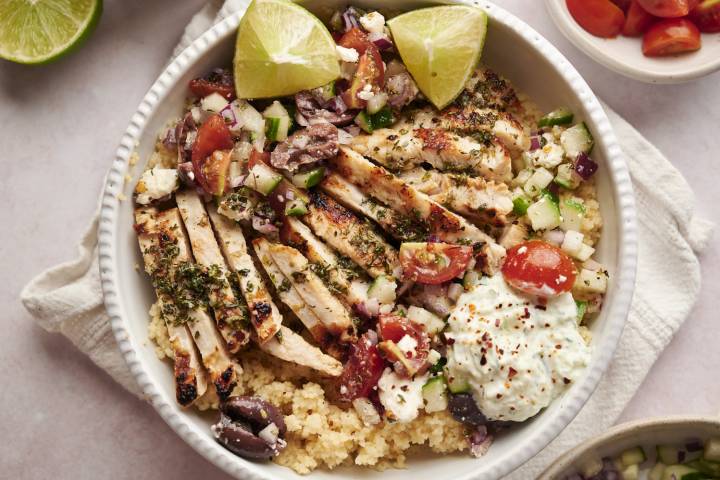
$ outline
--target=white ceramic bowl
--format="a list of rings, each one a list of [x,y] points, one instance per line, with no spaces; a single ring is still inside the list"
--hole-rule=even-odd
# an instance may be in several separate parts
[[[565,0],[545,0],[546,7],[555,23],[567,39],[596,61],[616,72],[631,78],[650,83],[669,84],[686,82],[709,74],[720,69],[720,34],[702,34],[702,47],[699,51],[672,57],[654,58],[644,56],[641,49],[642,39],[620,36],[613,39],[605,39],[594,36],[583,29],[570,15]]]
[[[536,454],[567,426],[589,397],[609,363],[624,325],[633,291],[637,249],[632,188],[625,164],[608,120],[597,99],[577,72],[555,48],[523,22],[489,2],[459,2],[476,4],[486,10],[491,18],[484,56],[486,63],[511,79],[519,89],[530,95],[546,110],[565,104],[587,122],[597,141],[593,157],[601,165],[597,176],[598,190],[605,227],[597,256],[609,269],[611,281],[604,309],[594,325],[593,356],[585,375],[564,395],[534,419],[500,436],[484,458],[476,459],[461,455],[429,456],[411,459],[408,469],[386,471],[381,475],[386,479],[497,479],[513,470]],[[158,360],[147,337],[148,310],[154,299],[149,280],[134,267],[142,262],[133,228],[132,201],[118,201],[118,194],[124,190],[128,195],[155,143],[155,137],[167,120],[181,113],[188,81],[216,66],[231,63],[235,31],[242,15],[236,14],[213,27],[176,58],[159,77],[133,116],[106,181],[99,227],[100,269],[105,302],[120,349],[148,399],[170,426],[189,444],[209,460],[239,479],[300,479],[290,470],[273,464],[253,463],[233,455],[213,441],[209,427],[212,416],[182,409],[175,403],[172,374],[167,364]],[[376,477],[379,473],[369,470],[343,468],[330,472],[320,471],[312,474],[315,479],[350,479]],[[431,5],[430,1],[396,1],[393,5],[406,9]],[[369,8],[380,8],[385,3],[375,0],[358,0],[357,5]],[[134,149],[143,161],[132,169],[128,160]],[[310,7],[332,8],[335,2],[318,0],[315,5],[305,4]],[[126,184],[124,177],[128,173],[134,178]],[[337,7],[347,2],[337,0]]]
[[[677,416],[632,422],[619,425],[609,430],[602,435],[587,441],[568,452],[556,460],[537,480],[563,480],[569,475],[576,473],[578,468],[597,458],[614,457],[627,449],[639,446],[651,447],[655,445],[666,444],[682,444],[691,439],[707,440],[708,438],[720,436],[720,418],[696,416]]]

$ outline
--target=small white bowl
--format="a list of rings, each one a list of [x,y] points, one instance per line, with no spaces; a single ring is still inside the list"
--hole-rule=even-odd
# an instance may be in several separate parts
[[[537,480],[563,480],[568,476],[577,472],[582,466],[595,459],[616,456],[625,450],[639,446],[648,447],[663,444],[682,444],[691,439],[707,440],[708,438],[720,436],[720,418],[697,416],[673,416],[627,423],[612,428],[600,436],[587,441],[566,453],[553,463]]]
[[[658,58],[645,57],[642,52],[642,38],[638,37],[631,38],[622,36],[612,39],[599,38],[585,31],[571,16],[566,4],[566,0],[545,0],[546,6],[554,22],[568,40],[596,61],[610,69],[625,76],[648,83],[669,84],[686,82],[720,70],[720,34],[702,34],[702,47],[699,51],[670,57]]]
[[[490,21],[484,59],[488,65],[507,77],[522,91],[537,101],[544,111],[566,105],[587,123],[596,140],[593,158],[600,166],[597,176],[598,195],[606,225],[596,253],[610,273],[610,286],[603,310],[593,325],[593,354],[585,373],[566,393],[531,421],[519,425],[500,436],[482,459],[475,459],[465,455],[426,455],[413,457],[405,470],[388,470],[381,475],[387,480],[442,479],[497,479],[507,474],[535,455],[566,427],[587,401],[609,364],[626,320],[634,287],[637,247],[634,200],[628,171],[609,122],[600,104],[586,83],[558,50],[526,24],[490,2],[457,0],[461,3],[478,5],[489,13]],[[175,402],[171,370],[167,364],[158,360],[148,338],[148,310],[155,298],[148,279],[134,268],[142,262],[133,225],[133,206],[131,200],[119,201],[117,196],[135,184],[145,162],[153,150],[156,136],[170,119],[181,114],[189,80],[219,65],[231,63],[236,29],[242,16],[238,13],[214,26],[177,57],[160,76],[141,103],[123,138],[106,181],[99,227],[100,272],[106,307],[121,351],[147,398],[167,423],[190,445],[209,460],[235,477],[247,480],[266,479],[298,480],[304,478],[277,464],[250,462],[232,454],[214,441],[209,428],[214,416],[182,408]],[[376,471],[344,467],[331,472],[320,470],[311,475],[316,479],[352,479],[377,477]],[[348,0],[315,0],[304,5],[316,12],[344,6]],[[435,4],[431,1],[394,0],[393,8],[409,9]],[[351,2],[361,7],[375,9],[388,6],[383,0],[358,0]],[[128,163],[134,150],[143,161],[133,168]]]

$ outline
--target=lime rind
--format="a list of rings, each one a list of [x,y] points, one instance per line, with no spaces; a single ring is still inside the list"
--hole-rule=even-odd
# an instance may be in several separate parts
[[[340,69],[334,40],[322,22],[302,7],[284,0],[255,0],[249,7],[238,28],[234,63],[236,91],[239,98],[266,98],[290,95],[299,91],[324,85],[340,76]]]
[[[442,109],[455,99],[462,91],[468,79],[479,62],[484,45],[487,29],[488,16],[485,12],[475,7],[455,5],[434,7],[416,10],[397,16],[387,22],[401,58],[423,93],[438,109]]]
[[[5,0],[0,3],[0,58],[22,64],[37,65],[55,61],[76,50],[90,35],[98,24],[103,8],[103,0],[36,0],[32,2],[25,0]]]

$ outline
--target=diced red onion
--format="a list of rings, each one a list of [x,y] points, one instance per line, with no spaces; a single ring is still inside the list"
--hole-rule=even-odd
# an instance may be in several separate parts
[[[368,35],[368,40],[372,42],[380,51],[389,50],[394,47],[392,40],[383,32],[373,32]]]
[[[338,95],[327,101],[325,107],[333,111],[338,114],[342,114],[348,110],[347,106],[341,97]]]
[[[346,32],[352,29],[360,26],[358,19],[356,15],[356,11],[350,6],[342,15],[342,19],[344,31]]]
[[[544,233],[543,238],[546,241],[559,247],[563,242],[565,235],[563,231],[555,229],[556,230],[549,230]]]
[[[343,129],[338,129],[338,143],[343,145],[347,145],[351,144],[353,139],[353,135],[352,135],[345,130]]]
[[[175,128],[170,128],[166,133],[162,143],[168,150],[177,150],[177,140],[175,130]]]
[[[463,288],[461,284],[452,282],[449,286],[448,289],[448,296],[451,300],[456,301],[462,293],[463,292]]]
[[[370,342],[369,346],[376,345],[378,344],[379,340],[378,333],[374,330],[368,330],[365,334],[364,336],[366,340]]]
[[[365,308],[369,314],[371,316],[375,316],[379,314],[380,306],[379,300],[375,298],[369,298],[368,300],[364,302],[365,306]]]
[[[532,136],[530,140],[530,151],[533,151],[537,150],[541,148],[540,137],[538,136]]]
[[[428,236],[427,242],[430,243],[441,243],[442,241],[438,235],[432,234]]]
[[[487,433],[487,429],[484,425],[480,425],[469,437],[470,445],[470,452],[473,457],[478,458],[486,454],[490,447],[493,439],[492,436]]]
[[[231,178],[230,182],[231,188],[237,188],[241,186],[244,182],[246,178],[246,175],[240,175],[235,177]]]
[[[261,218],[257,216],[252,216],[252,227],[260,233],[265,234],[272,234],[278,231],[278,228],[273,224],[265,219]]]
[[[400,297],[403,295],[414,285],[414,281],[407,280],[402,283],[398,289],[396,293],[396,297]]]
[[[225,120],[227,125],[230,127],[233,127],[237,125],[237,121],[234,110],[231,103],[228,103],[219,113]]]
[[[586,153],[582,153],[578,155],[575,164],[575,170],[578,175],[585,180],[588,180],[596,172],[598,168],[598,164],[591,159]]]
[[[289,200],[294,200],[295,198],[295,193],[293,190],[289,189],[288,189],[285,196]]]
[[[360,134],[360,128],[356,125],[351,125],[344,127],[344,129],[343,130],[354,137]]]
[[[193,187],[197,186],[195,179],[194,168],[192,162],[185,162],[180,164],[179,164],[177,168],[178,172],[178,176],[181,182],[185,185],[189,187]]]

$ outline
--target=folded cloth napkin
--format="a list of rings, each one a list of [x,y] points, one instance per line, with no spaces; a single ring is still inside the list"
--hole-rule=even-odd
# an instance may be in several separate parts
[[[684,179],[662,154],[623,119],[605,107],[627,159],[635,190],[639,225],[639,259],[636,291],[627,325],[611,365],[591,398],[570,426],[541,453],[507,478],[515,480],[534,478],[554,459],[583,440],[604,431],[616,421],[661,352],[685,319],[696,300],[700,287],[700,271],[697,256],[704,249],[712,234],[712,224],[693,215],[693,193]],[[21,298],[26,308],[44,329],[63,334],[125,388],[136,395],[143,396],[116,345],[103,304],[98,268],[96,215],[80,243],[78,259],[55,267],[39,275],[24,288]],[[247,7],[248,0],[217,1],[208,4],[192,19],[175,51],[176,55],[215,22]]]

